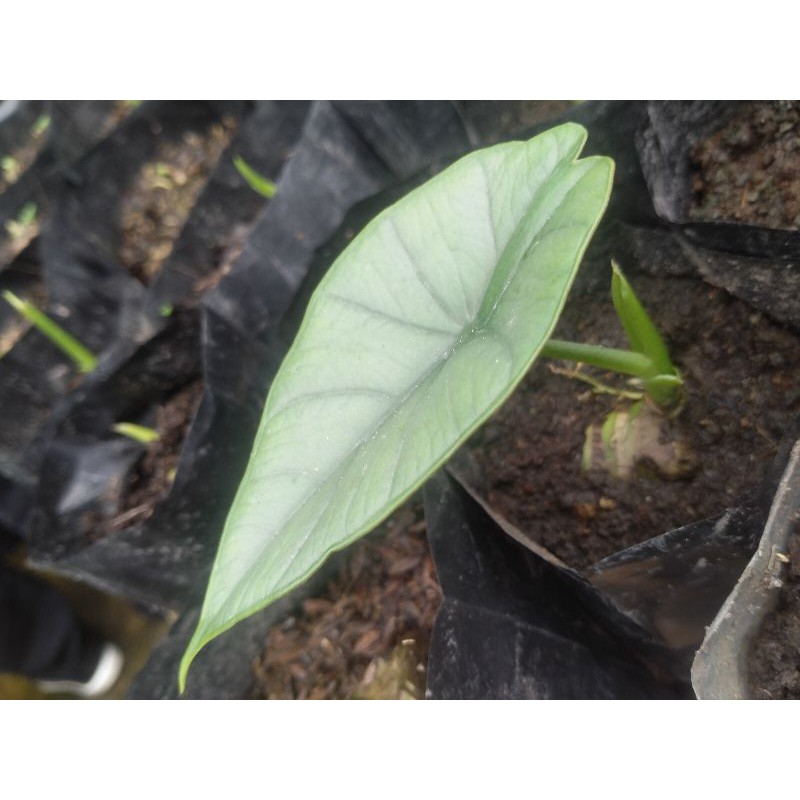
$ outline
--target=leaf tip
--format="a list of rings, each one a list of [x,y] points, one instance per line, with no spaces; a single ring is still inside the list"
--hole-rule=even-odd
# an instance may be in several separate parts
[[[214,637],[216,633],[210,633],[203,625],[202,617],[181,659],[178,672],[178,684],[179,692],[182,696],[185,692],[188,673],[190,668],[199,653]]]
[[[248,615],[247,613],[238,618],[233,619],[221,625],[216,625],[201,613],[201,617],[181,659],[178,672],[178,683],[180,694],[184,694],[189,670],[196,658],[203,648],[218,636],[230,628],[234,624]],[[253,613],[252,609],[249,613]]]
[[[189,645],[184,653],[180,663],[178,675],[178,687],[180,696],[184,694],[189,670],[193,662],[203,645],[196,642],[196,633]]]
[[[612,274],[612,298],[616,307],[619,302],[625,302],[630,294],[631,290],[630,285],[624,275],[618,263],[613,259],[611,260]],[[624,314],[620,314],[620,309],[617,307],[617,311],[620,316],[624,316]]]

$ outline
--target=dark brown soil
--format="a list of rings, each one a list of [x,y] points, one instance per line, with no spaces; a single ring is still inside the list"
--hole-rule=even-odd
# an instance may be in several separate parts
[[[212,125],[206,132],[187,132],[179,143],[168,142],[162,145],[156,158],[142,168],[134,184],[123,199],[121,209],[122,240],[119,252],[120,262],[143,283],[150,284],[171,252],[175,242],[210,175],[228,144],[235,129],[234,121],[226,120],[221,124]]]
[[[269,632],[264,653],[254,666],[255,685],[251,696],[260,699],[418,699],[424,696],[428,645],[433,619],[442,598],[425,538],[421,507],[408,505],[399,510],[381,529],[357,545],[337,576],[320,596],[305,601],[300,612]]]
[[[91,512],[84,519],[88,540],[95,541],[148,519],[162,500],[169,494],[183,445],[198,407],[203,388],[202,381],[196,381],[175,393],[157,410],[154,428],[159,434],[159,439],[147,445],[147,449],[128,478],[122,490],[116,512],[112,518],[100,512]]]
[[[584,568],[607,555],[693,521],[719,513],[753,486],[776,453],[776,445],[800,408],[800,339],[740,302],[694,278],[669,279],[635,275],[631,282],[671,347],[673,357],[686,381],[687,400],[682,412],[670,426],[669,438],[681,441],[695,457],[681,464],[680,479],[665,479],[665,469],[645,460],[629,480],[621,480],[600,469],[584,472],[581,465],[585,428],[628,403],[612,396],[594,394],[586,384],[549,372],[553,362],[540,361],[497,415],[472,442],[474,453],[486,474],[489,500],[494,508],[574,568]],[[560,338],[623,347],[626,343],[610,299],[591,304],[572,299],[556,334]],[[626,384],[611,375],[598,375],[608,383]]]
[[[693,182],[695,205],[690,211],[690,217],[697,220],[734,221],[776,229],[800,229],[800,102],[794,101],[746,102],[733,119],[711,137],[695,146],[692,152]]]
[[[800,230],[800,105],[797,101],[745,102],[733,118],[719,131],[693,149],[694,182],[696,204],[689,215],[694,219],[734,221],[778,229]],[[749,682],[751,696],[760,699],[800,698],[800,545],[796,534],[790,553],[791,559],[775,612],[768,617],[751,649]],[[797,389],[787,387],[790,397]]]

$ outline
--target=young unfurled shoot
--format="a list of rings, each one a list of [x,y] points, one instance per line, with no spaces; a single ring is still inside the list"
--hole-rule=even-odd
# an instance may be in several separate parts
[[[592,366],[632,376],[640,380],[646,395],[662,409],[673,410],[680,405],[683,392],[683,380],[671,360],[666,346],[654,323],[638,299],[616,263],[612,261],[612,301],[623,327],[631,349],[624,350],[550,339],[541,352],[547,357],[583,363]]]
[[[160,435],[158,431],[152,428],[134,423],[126,422],[115,423],[111,430],[141,444],[147,445],[160,440]]]
[[[97,364],[97,357],[70,334],[31,303],[19,297],[8,290],[3,290],[2,296],[18,313],[30,322],[68,357],[72,360],[80,372],[85,373],[93,372]]]
[[[239,173],[253,190],[265,198],[270,199],[274,197],[276,193],[276,185],[271,181],[256,171],[240,156],[236,156],[233,160],[234,166]]]
[[[5,223],[5,229],[11,239],[16,240],[29,239],[35,232],[37,228],[38,205],[34,202],[27,202],[21,208],[15,219],[10,220]]]

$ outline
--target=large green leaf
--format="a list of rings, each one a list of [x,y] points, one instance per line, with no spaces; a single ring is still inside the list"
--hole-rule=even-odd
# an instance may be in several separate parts
[[[314,294],[297,337],[272,385],[249,463],[226,524],[199,623],[181,666],[181,682],[195,653],[211,639],[304,581],[332,553],[368,532],[423,483],[509,395],[538,354],[556,324],[583,253],[608,201],[613,171],[611,159],[598,157],[576,160],[587,136],[583,127],[567,123],[529,141],[502,144],[468,155],[376,217],[337,259]]]

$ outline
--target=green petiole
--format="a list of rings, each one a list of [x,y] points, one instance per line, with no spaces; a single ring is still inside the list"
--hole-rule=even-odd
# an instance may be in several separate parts
[[[3,290],[2,296],[19,314],[29,321],[67,356],[71,359],[82,373],[88,373],[94,370],[97,364],[97,357],[60,326],[29,302],[20,298],[8,290]]]
[[[666,345],[653,322],[638,299],[616,263],[612,262],[612,300],[632,349],[623,350],[551,339],[543,346],[542,355],[547,357],[582,363],[602,369],[633,376],[641,380],[647,395],[658,405],[664,408],[673,408],[679,405],[682,395],[683,380],[670,359]]]
[[[541,352],[546,357],[582,363],[602,369],[642,378],[653,370],[653,364],[648,358],[640,353],[595,345],[590,345],[550,339],[544,346]]]

